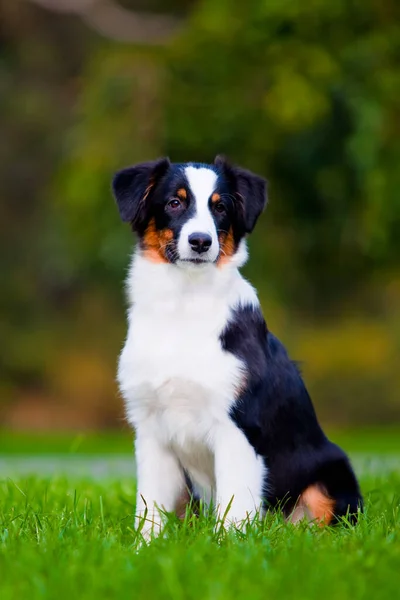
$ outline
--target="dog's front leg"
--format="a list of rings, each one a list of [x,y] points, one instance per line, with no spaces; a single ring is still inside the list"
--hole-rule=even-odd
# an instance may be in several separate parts
[[[262,458],[258,456],[242,432],[233,423],[223,426],[217,431],[214,444],[215,454],[215,467],[218,519],[224,519],[224,525],[240,526],[260,512],[262,504],[262,492],[266,473]]]
[[[143,536],[146,540],[160,533],[163,523],[163,511],[170,512],[174,510],[178,498],[184,486],[184,477],[178,461],[172,451],[158,440],[151,431],[146,431],[140,428],[137,432],[135,448],[138,481],[136,515],[136,527],[140,529]]]

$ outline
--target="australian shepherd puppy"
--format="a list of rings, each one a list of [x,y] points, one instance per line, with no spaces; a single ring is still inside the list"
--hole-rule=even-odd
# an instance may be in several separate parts
[[[281,506],[287,518],[295,522],[303,518],[329,524],[347,513],[355,516],[362,503],[359,487],[348,458],[340,448],[328,440],[321,428],[298,368],[289,358],[283,345],[267,328],[256,292],[238,271],[247,259],[246,241],[266,203],[266,185],[264,179],[217,157],[213,165],[193,163],[172,165],[166,158],[124,169],[114,176],[113,189],[122,220],[129,223],[139,238],[127,280],[128,300],[128,335],[119,361],[118,380],[126,405],[127,418],[136,431],[136,456],[138,480],[137,518],[146,517],[145,535],[157,534],[162,526],[164,511],[182,510],[182,500],[194,494],[214,503],[218,514],[236,526],[271,507]]]

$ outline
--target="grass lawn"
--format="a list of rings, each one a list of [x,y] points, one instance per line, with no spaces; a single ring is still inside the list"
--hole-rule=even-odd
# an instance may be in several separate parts
[[[400,473],[380,473],[373,475],[364,474],[361,480],[367,511],[357,527],[340,526],[322,529],[284,524],[280,515],[269,515],[263,525],[253,525],[245,535],[237,532],[215,533],[212,523],[205,518],[181,524],[172,519],[167,526],[165,535],[138,550],[138,538],[132,528],[134,508],[134,482],[130,479],[95,482],[89,480],[28,478],[17,480],[0,480],[0,600],[71,599],[155,598],[192,599],[287,599],[324,600],[393,599],[398,597],[400,586]]]
[[[114,432],[76,433],[68,433],[46,434],[26,432],[11,432],[0,430],[0,455],[33,455],[60,454],[83,454],[87,455],[106,454],[131,454],[133,445],[133,433],[126,424],[121,431]],[[383,454],[387,453],[400,454],[400,425],[396,424],[392,426],[334,430],[324,427],[330,439],[349,452],[359,452],[371,454]]]

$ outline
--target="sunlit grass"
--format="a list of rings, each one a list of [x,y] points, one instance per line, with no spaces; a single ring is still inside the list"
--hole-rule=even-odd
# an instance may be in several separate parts
[[[398,593],[398,566],[400,562],[400,473],[382,474],[362,477],[362,486],[366,501],[366,512],[356,527],[342,525],[324,529],[286,524],[281,515],[269,515],[263,524],[252,524],[245,533],[216,531],[212,518],[188,516],[184,524],[171,517],[163,534],[149,546],[140,546],[141,538],[133,529],[135,488],[132,479],[96,483],[88,479],[59,478],[48,480],[39,477],[2,481],[0,487],[0,599],[112,598],[243,599],[287,598],[326,599],[396,598]]]

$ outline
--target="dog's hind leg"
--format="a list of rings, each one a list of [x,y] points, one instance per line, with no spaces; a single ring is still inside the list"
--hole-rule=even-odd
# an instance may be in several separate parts
[[[317,482],[307,487],[301,494],[288,520],[296,523],[304,518],[316,522],[320,525],[332,524],[342,517],[348,517],[351,523],[356,523],[358,513],[362,510],[363,503],[357,480],[347,457],[341,457],[340,459],[326,463],[319,470]]]
[[[293,523],[297,523],[305,518],[309,521],[314,521],[321,526],[330,524],[335,513],[335,500],[329,497],[322,485],[318,484],[315,484],[310,486],[301,494],[295,507],[289,517],[289,521]]]

